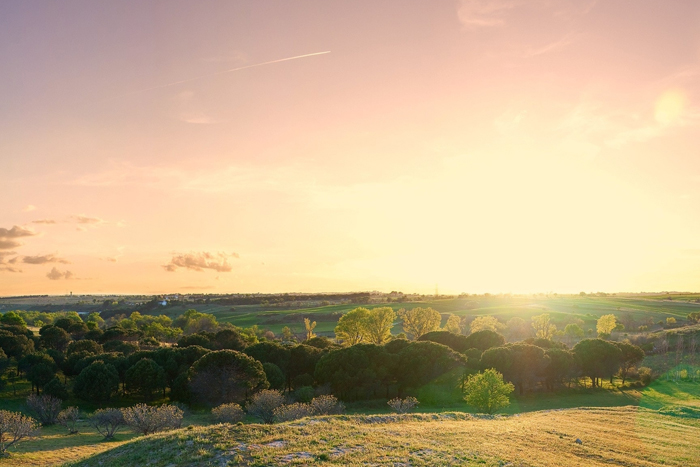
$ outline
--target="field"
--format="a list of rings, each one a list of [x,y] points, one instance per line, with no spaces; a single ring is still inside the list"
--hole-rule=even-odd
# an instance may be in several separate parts
[[[700,310],[700,303],[696,303],[692,297],[672,300],[657,298],[629,297],[581,297],[577,296],[547,297],[480,297],[429,300],[422,302],[392,303],[377,303],[363,306],[371,307],[380,306],[390,306],[394,309],[419,307],[431,307],[445,315],[452,313],[461,317],[471,317],[487,315],[494,316],[503,322],[515,316],[528,320],[533,316],[544,313],[550,313],[553,322],[561,328],[574,319],[580,319],[584,322],[583,329],[595,329],[595,321],[604,314],[628,315],[640,324],[651,317],[655,323],[672,316],[679,321],[684,320],[689,313]],[[293,309],[274,309],[258,306],[245,306],[225,307],[213,305],[194,306],[197,310],[214,314],[219,321],[231,323],[238,326],[246,327],[256,324],[277,333],[286,325],[296,332],[301,332],[303,328],[302,318],[306,317],[317,321],[317,333],[331,335],[338,317],[344,313],[360,305],[347,304]],[[167,310],[176,314],[185,310]],[[401,332],[397,325],[393,332]]]
[[[504,322],[515,316],[528,320],[533,316],[549,312],[553,323],[561,329],[572,320],[579,319],[583,321],[583,330],[594,330],[596,321],[601,315],[613,313],[621,319],[624,315],[639,325],[650,319],[655,323],[673,317],[682,322],[690,312],[700,311],[700,294],[687,294],[592,296],[566,295],[502,296],[474,295],[467,297],[435,299],[427,298],[423,301],[380,303],[389,295],[383,294],[368,305],[346,304],[335,304],[320,306],[316,303],[300,303],[277,305],[250,305],[188,304],[164,307],[154,310],[152,314],[165,314],[174,318],[190,308],[215,315],[219,321],[243,327],[257,326],[278,333],[287,325],[296,333],[303,332],[303,317],[317,321],[316,333],[332,337],[336,322],[341,315],[358,306],[374,307],[379,306],[390,306],[394,309],[419,307],[432,307],[445,316],[451,313],[467,319],[477,316],[492,315]],[[99,304],[104,297],[99,297],[96,304],[84,297],[53,297],[11,299],[0,297],[0,312],[16,309],[31,310],[58,310],[99,311]],[[145,300],[149,297],[122,297],[129,301]],[[395,325],[393,333],[401,332],[400,327]],[[655,330],[654,326],[650,326],[649,331]],[[120,297],[109,296],[115,300]]]
[[[638,437],[638,444],[663,435],[664,427],[676,427],[670,432],[681,436],[700,435],[700,414],[700,384],[688,382],[670,382],[661,378],[648,387],[637,389],[575,389],[549,393],[532,393],[512,398],[511,406],[503,411],[505,417],[490,421],[472,417],[466,403],[447,406],[420,406],[422,415],[408,416],[409,423],[368,423],[373,420],[394,419],[383,400],[373,404],[349,405],[347,415],[327,424],[335,434],[322,443],[323,435],[313,431],[318,425],[309,421],[306,427],[292,425],[261,426],[253,423],[237,429],[236,439],[248,443],[259,444],[282,439],[300,439],[299,443],[285,445],[286,450],[276,449],[247,452],[248,462],[260,454],[259,462],[249,465],[268,465],[269,457],[304,452],[316,455],[348,449],[354,444],[367,446],[362,437],[376,438],[374,446],[386,441],[392,453],[387,459],[370,461],[391,464],[388,459],[404,456],[426,449],[434,451],[420,463],[412,459],[412,465],[449,465],[448,456],[466,456],[471,452],[477,457],[461,459],[465,466],[482,460],[485,465],[498,465],[498,461],[512,461],[512,457],[493,455],[501,451],[488,448],[488,440],[505,433],[513,437],[514,453],[525,443],[520,430],[533,436],[533,450],[539,439],[543,444],[536,449],[544,449],[551,431],[567,434],[551,464],[525,463],[521,465],[556,465],[571,456],[594,462],[590,449],[619,450],[618,456],[630,456],[622,451],[626,447],[608,444],[602,433],[609,433],[613,426],[618,430],[654,426],[654,432],[618,434]],[[0,464],[14,467],[57,466],[107,451],[117,455],[121,452],[118,448],[136,437],[127,429],[120,431],[113,442],[104,442],[95,429],[82,422],[79,435],[69,435],[59,426],[42,428],[40,437],[25,442],[12,449],[10,458],[0,460]],[[186,415],[182,426],[193,426],[174,435],[157,435],[151,438],[161,443],[173,436],[179,439],[173,446],[162,448],[165,453],[175,450],[175,445],[185,443],[189,457],[198,443],[212,446],[202,458],[186,457],[183,464],[175,463],[166,456],[152,465],[226,465],[217,462],[229,458],[227,452],[235,441],[219,439],[232,431],[209,425],[211,420],[207,411],[192,411]],[[657,452],[647,445],[648,457],[655,462],[666,459],[666,465],[684,465],[672,462],[673,446],[680,448],[682,439],[673,439],[673,445]],[[9,391],[3,392],[0,408],[20,411],[27,389],[22,387],[15,398]],[[377,452],[353,452],[351,456],[331,457],[335,463],[365,463]],[[127,457],[123,460],[98,458],[105,465],[144,465],[154,459]],[[144,441],[128,445],[134,456],[147,456],[149,448],[140,449]],[[415,430],[425,431],[425,439],[410,446],[403,446],[402,436],[416,443]],[[432,447],[443,433],[447,443],[439,451]],[[583,446],[571,445],[572,436],[587,440]],[[634,463],[630,457],[622,465],[655,465],[651,463]],[[661,414],[691,415],[691,419]],[[99,465],[93,462],[78,465]],[[187,442],[193,440],[192,450]]]
[[[486,418],[451,412],[433,415],[347,416],[324,417],[271,426],[253,425],[234,426],[224,425],[180,430],[176,432],[139,439],[72,465],[86,467],[105,465],[120,467],[139,465],[160,466],[214,466],[237,465],[262,466],[292,464],[427,466],[477,465],[484,466],[599,466],[613,464],[631,466],[693,466],[700,457],[700,447],[696,442],[700,429],[700,420],[661,415],[651,410],[631,407],[601,409],[575,409],[535,412],[521,415]]]

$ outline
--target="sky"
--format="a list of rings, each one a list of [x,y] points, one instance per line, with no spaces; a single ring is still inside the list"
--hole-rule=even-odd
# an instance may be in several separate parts
[[[86,293],[207,293],[379,291],[472,293],[700,291],[700,2],[693,0],[625,0],[265,1],[38,1],[0,2],[0,295]]]

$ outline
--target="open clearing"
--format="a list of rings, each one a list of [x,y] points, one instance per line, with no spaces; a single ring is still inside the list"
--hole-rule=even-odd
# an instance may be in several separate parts
[[[601,466],[606,465],[641,466],[695,466],[700,456],[700,446],[696,441],[700,433],[700,420],[668,416],[643,408],[621,407],[545,411],[489,419],[458,413],[407,415],[336,416],[302,420],[278,425],[219,425],[182,430],[137,439],[72,465],[83,467],[94,466],[122,467],[139,465],[160,466],[211,466],[244,465],[253,466],[322,464],[333,465],[450,466],[454,465],[511,466]]]

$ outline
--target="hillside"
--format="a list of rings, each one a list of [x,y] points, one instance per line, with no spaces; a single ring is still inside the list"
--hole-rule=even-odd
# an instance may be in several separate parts
[[[276,425],[220,425],[189,429],[137,439],[72,465],[78,467],[102,466],[123,467],[136,465],[163,466],[211,466],[242,465],[257,466],[298,464],[424,466],[477,465],[488,466],[599,466],[611,464],[629,466],[693,466],[700,457],[700,447],[696,442],[700,432],[700,420],[663,415],[647,409],[621,407],[602,409],[573,409],[537,412],[512,416],[481,418],[459,413],[323,417]]]

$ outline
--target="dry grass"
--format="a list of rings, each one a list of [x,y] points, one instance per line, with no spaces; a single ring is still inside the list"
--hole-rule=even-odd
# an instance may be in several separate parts
[[[659,415],[654,411],[632,407],[621,408],[573,409],[539,412],[489,419],[454,413],[427,415],[321,417],[272,426],[254,425],[237,426],[219,425],[142,438],[78,463],[82,467],[105,465],[112,467],[139,465],[162,466],[248,465],[257,466],[321,463],[336,465],[450,466],[454,465],[519,466],[600,466],[613,464],[627,466],[684,466],[697,465],[700,449],[696,441],[700,432],[700,420]]]

